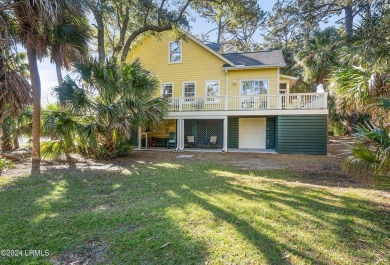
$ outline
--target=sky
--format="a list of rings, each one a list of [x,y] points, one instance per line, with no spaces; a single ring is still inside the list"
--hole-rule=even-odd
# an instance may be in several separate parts
[[[52,88],[58,85],[56,74],[55,65],[51,64],[49,59],[45,59],[38,64],[41,80],[41,84],[42,88],[41,97],[42,97],[41,102],[43,106],[47,105],[49,103],[53,103],[57,101],[52,93]],[[204,19],[196,16],[195,20],[190,23],[191,28],[190,33],[195,35],[199,35],[207,33],[211,29],[215,28],[215,25],[209,23]],[[271,11],[276,0],[258,0],[259,4],[261,8],[265,11]],[[261,43],[262,39],[261,35],[258,32],[254,37],[254,41]],[[210,41],[215,41],[216,35],[210,34]],[[67,75],[63,71],[63,76]],[[329,22],[332,23],[332,21]]]

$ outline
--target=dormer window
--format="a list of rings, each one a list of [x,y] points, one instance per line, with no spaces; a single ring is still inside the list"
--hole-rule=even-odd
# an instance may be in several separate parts
[[[169,63],[173,64],[174,63],[181,63],[182,61],[182,45],[181,41],[177,41],[173,42],[170,42],[169,45]]]

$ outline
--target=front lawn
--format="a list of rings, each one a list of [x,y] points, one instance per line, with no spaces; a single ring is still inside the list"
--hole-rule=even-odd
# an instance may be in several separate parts
[[[261,171],[245,171],[226,165],[175,159],[170,162],[151,163],[144,161],[124,163],[116,167],[103,166],[98,169],[75,168],[54,169],[41,175],[25,176],[0,176],[0,250],[49,250],[49,257],[0,257],[0,264],[53,264],[97,264],[319,264],[390,264],[390,217],[388,209],[388,193],[363,188],[345,188],[301,183],[286,171],[277,170]]]

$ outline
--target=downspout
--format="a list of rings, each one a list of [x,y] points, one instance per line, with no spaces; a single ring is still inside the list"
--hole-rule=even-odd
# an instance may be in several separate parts
[[[228,96],[228,71],[229,70],[225,69],[225,96]]]

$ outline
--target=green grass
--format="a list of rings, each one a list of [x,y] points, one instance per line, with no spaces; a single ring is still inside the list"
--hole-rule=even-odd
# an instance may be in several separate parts
[[[118,172],[99,170],[54,170],[42,175],[11,177],[0,177],[0,249],[28,249],[50,250],[50,257],[0,257],[0,264],[49,264],[57,260],[68,261],[69,257],[80,260],[91,258],[93,263],[112,264],[206,264],[296,264],[389,264],[389,233],[390,223],[388,211],[382,206],[384,202],[375,190],[318,186],[299,183],[295,178],[284,171],[263,171],[255,172],[241,171],[224,165],[193,163],[177,161],[172,163],[128,165]]]

